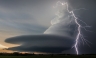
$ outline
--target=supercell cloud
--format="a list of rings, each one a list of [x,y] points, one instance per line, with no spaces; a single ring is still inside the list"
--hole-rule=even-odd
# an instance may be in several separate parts
[[[56,15],[56,16],[51,22],[52,25],[43,33],[45,34],[35,35],[28,35],[20,36],[9,38],[6,39],[5,42],[13,44],[20,44],[20,46],[8,48],[8,50],[19,51],[35,52],[39,52],[50,53],[60,53],[66,50],[67,50],[71,49],[75,42],[75,38],[74,34],[75,34],[74,32],[76,28],[75,29],[75,24],[73,24],[75,22],[71,19],[74,19],[70,16],[72,15],[68,13],[65,5],[64,7],[61,5],[59,5],[59,10],[57,14]],[[73,23],[69,23],[72,22],[73,22]]]
[[[9,38],[5,40],[5,42],[15,44],[20,44],[20,46],[11,48],[8,49],[10,50],[17,51],[21,51],[34,52],[39,52],[52,53],[60,53],[65,50],[67,50],[71,48],[74,42],[73,38],[71,38],[66,36],[54,35],[50,35],[44,34],[42,35],[31,35],[21,36]]]

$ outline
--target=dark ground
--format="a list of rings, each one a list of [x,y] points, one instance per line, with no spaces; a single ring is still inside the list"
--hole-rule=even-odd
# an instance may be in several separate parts
[[[96,55],[77,55],[79,56],[73,55],[34,55],[30,56],[0,56],[0,58],[96,58]]]

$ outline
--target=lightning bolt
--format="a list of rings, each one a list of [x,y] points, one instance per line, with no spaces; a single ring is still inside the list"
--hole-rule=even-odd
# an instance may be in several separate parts
[[[75,11],[69,11],[68,7],[68,3],[67,2],[63,3],[59,1],[58,1],[56,5],[57,6],[53,6],[55,9],[58,5],[59,2],[62,6],[67,6],[67,10],[71,15],[72,13],[72,15],[74,18],[74,20],[78,27],[77,30],[78,30],[78,34],[76,36],[76,40],[74,41],[76,41],[73,47],[75,48],[77,56],[79,54],[78,47],[78,45],[80,37],[81,37],[81,38],[84,44],[84,40],[85,42],[89,47],[89,44],[87,42],[91,43],[92,45],[92,43],[85,39],[81,33],[81,28],[83,28],[87,31],[89,31],[85,29],[85,27],[89,27],[86,23],[81,20],[79,20],[80,21],[82,22],[87,26],[83,27],[79,24],[78,19],[75,15],[74,12]],[[81,9],[76,9],[79,10]],[[84,9],[83,7],[82,9]]]

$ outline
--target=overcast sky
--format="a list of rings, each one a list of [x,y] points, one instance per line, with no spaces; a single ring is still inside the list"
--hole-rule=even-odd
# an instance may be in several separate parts
[[[5,39],[6,38],[13,36],[11,37],[18,35],[23,35],[28,34],[26,35],[31,34],[38,34],[42,33],[51,25],[50,22],[54,17],[55,9],[54,10],[53,5],[55,5],[56,1],[54,3],[54,0],[45,0],[47,1],[43,0],[7,0],[9,1],[5,0],[0,0],[0,37],[1,37],[0,39],[1,45]]]
[[[55,16],[56,11],[57,13],[57,9],[54,9],[53,6],[57,4],[56,3],[58,0],[4,0],[0,0],[0,44],[4,45],[11,46],[11,45],[4,42],[5,39],[8,38],[16,36],[25,35],[30,35],[43,34],[43,32],[51,26],[50,20],[51,21]],[[85,31],[82,27],[82,33],[87,40],[93,43],[92,44],[88,43],[90,44],[90,48],[89,46],[85,44],[86,45],[80,44],[79,49],[81,54],[82,53],[96,53],[95,50],[96,52],[96,45],[95,41],[96,35],[95,37],[96,33],[96,11],[95,11],[96,9],[95,4],[96,6],[96,1],[94,0],[67,0],[69,4],[70,10],[78,9],[83,8],[85,9],[83,9],[74,11],[76,16],[80,19],[85,22],[90,26],[92,27],[86,27],[87,30],[89,30],[89,31]],[[85,24],[79,21],[82,26],[85,26]],[[72,50],[71,50],[72,52],[69,51],[68,53],[72,53],[74,51]],[[65,0],[64,0],[60,0],[58,1],[64,2]],[[93,32],[90,32],[91,31]]]

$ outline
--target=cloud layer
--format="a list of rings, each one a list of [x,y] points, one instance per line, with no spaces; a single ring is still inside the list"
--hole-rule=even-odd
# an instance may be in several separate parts
[[[73,38],[68,37],[64,36],[52,35],[48,35],[44,34],[46,35],[31,35],[21,36],[9,38],[5,40],[5,42],[15,44],[20,44],[20,46],[11,48],[8,49],[10,50],[14,50],[17,51],[15,50],[22,51],[35,52],[40,52],[53,53],[59,53],[65,50],[67,50],[71,48],[73,46],[74,42]]]
[[[60,8],[57,14],[59,15],[56,15],[56,18],[57,19],[53,21],[56,22],[57,22],[56,20],[60,20],[59,21],[60,22],[51,25],[44,33],[45,34],[37,35],[31,35],[19,36],[6,39],[5,42],[15,44],[20,44],[20,46],[9,48],[9,50],[23,51],[34,52],[38,52],[53,53],[60,53],[66,50],[67,50],[71,49],[75,42],[75,35],[74,37],[75,26],[74,28],[75,24],[70,23],[70,19],[71,20],[73,21],[71,15],[67,10],[66,5],[65,6],[61,5],[57,7],[61,7]]]

